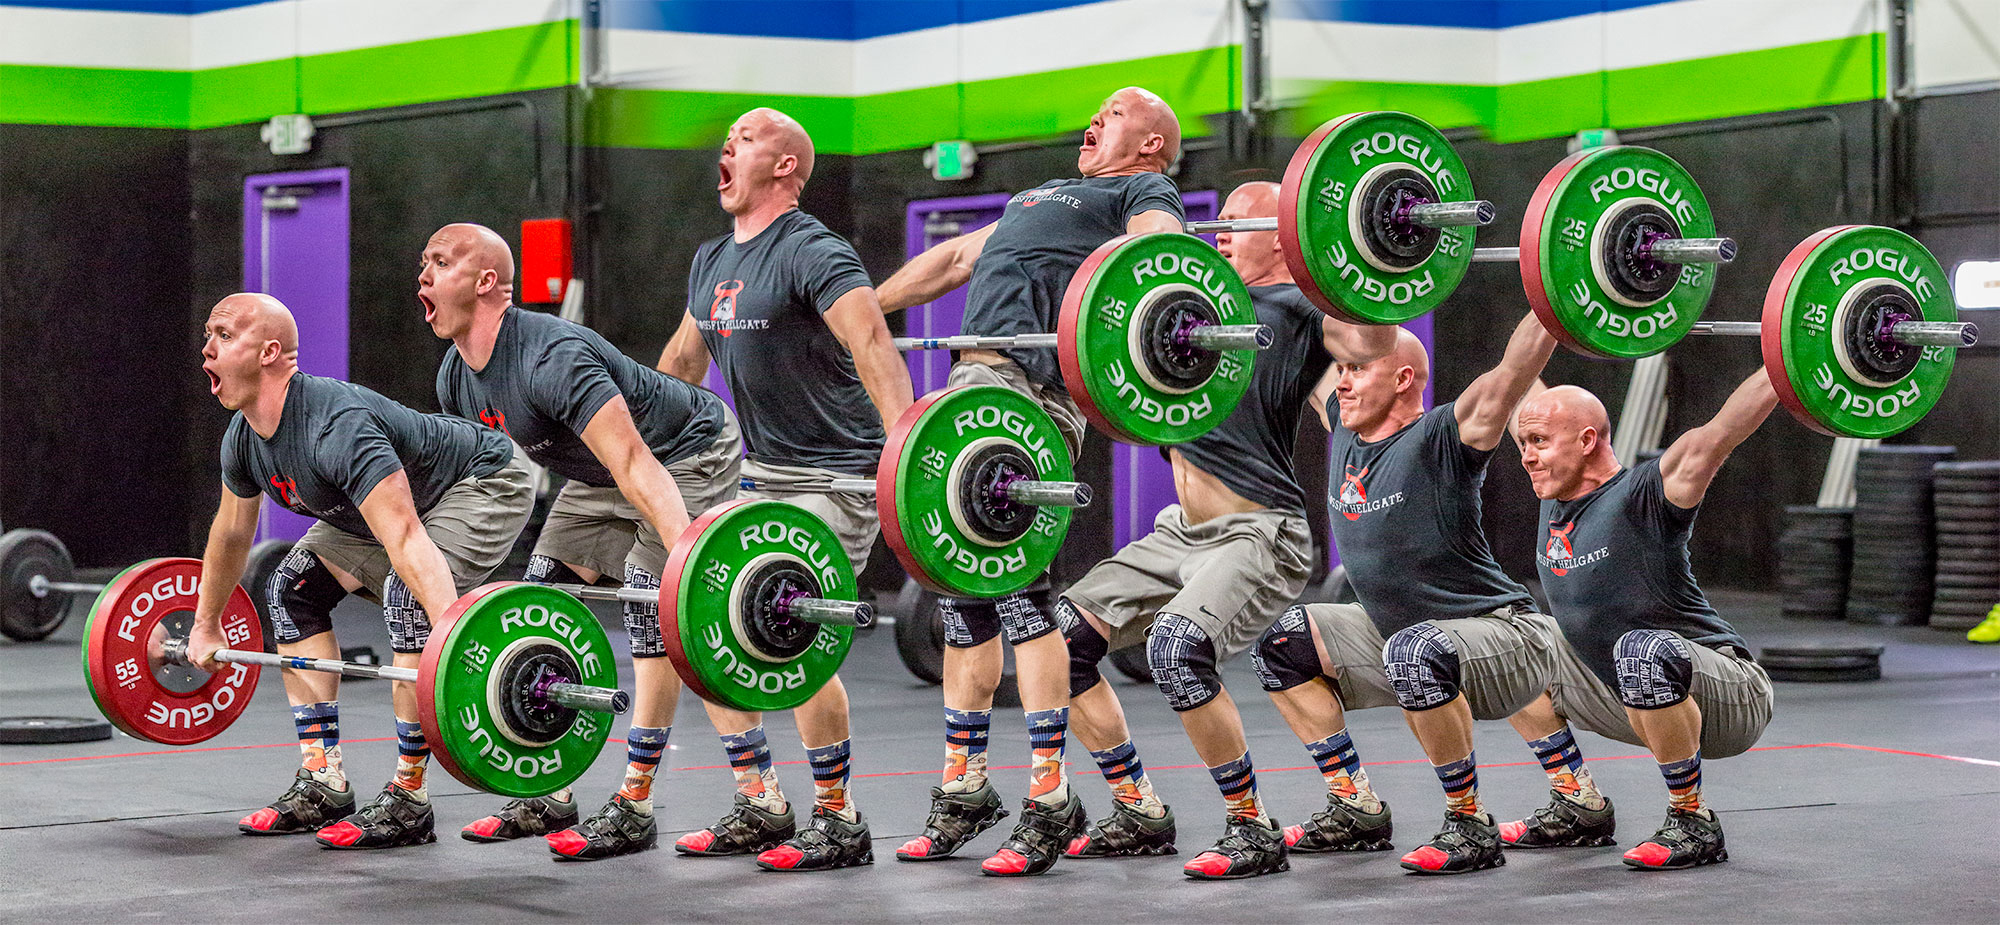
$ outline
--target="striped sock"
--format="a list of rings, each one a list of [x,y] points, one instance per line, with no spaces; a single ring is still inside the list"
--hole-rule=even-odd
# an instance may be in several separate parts
[[[836,813],[845,821],[852,822],[857,820],[858,814],[849,796],[850,770],[850,740],[844,739],[831,745],[817,748],[807,746],[806,753],[814,777],[815,805]]]
[[[1223,797],[1228,815],[1233,818],[1250,819],[1269,824],[1269,817],[1258,793],[1254,768],[1248,752],[1238,758],[1208,769]]]
[[[1670,808],[1699,813],[1705,808],[1701,794],[1701,758],[1698,750],[1693,756],[1676,762],[1661,763],[1659,767],[1670,792]]]
[[[295,706],[292,712],[302,755],[302,767],[312,772],[320,782],[335,789],[343,790],[347,788],[339,742],[338,701],[329,701]]]
[[[721,735],[720,739],[726,751],[734,774],[738,792],[746,797],[754,805],[769,812],[779,812],[786,804],[778,785],[763,725],[760,724],[742,733]]]
[[[1569,726],[1565,725],[1556,732],[1546,737],[1529,741],[1529,745],[1550,780],[1553,789],[1576,800],[1591,809],[1600,809],[1604,804],[1604,797],[1596,788]]]
[[[419,800],[429,800],[425,784],[426,767],[430,751],[421,724],[399,721],[395,723],[398,743],[398,760],[394,780],[394,785],[409,792]]]
[[[1322,773],[1330,794],[1371,813],[1379,810],[1381,800],[1373,792],[1347,730],[1343,729],[1321,740],[1305,743],[1306,748]]]
[[[947,752],[947,765],[944,771],[942,789],[946,792],[968,792],[980,789],[987,780],[987,752],[992,710],[955,710],[947,707],[945,711]]]
[[[647,727],[631,726],[627,732],[628,762],[619,795],[634,804],[633,808],[642,813],[650,813],[652,809],[651,793],[654,780],[671,732],[671,727]]]
[[[1469,753],[1465,758],[1442,765],[1434,765],[1434,770],[1444,789],[1448,810],[1476,816],[1483,812],[1477,790],[1476,761],[1473,753]]]
[[[1108,750],[1091,752],[1116,800],[1135,807],[1147,815],[1156,818],[1164,816],[1165,808],[1157,796],[1130,739]]]
[[[1027,712],[1025,716],[1029,731],[1031,748],[1031,781],[1029,791],[1029,797],[1045,804],[1055,805],[1068,802],[1069,790],[1064,768],[1064,755],[1069,707],[1061,707],[1050,710]]]

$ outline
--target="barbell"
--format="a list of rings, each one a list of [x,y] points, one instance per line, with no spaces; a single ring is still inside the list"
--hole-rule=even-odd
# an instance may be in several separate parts
[[[74,580],[74,563],[64,543],[50,532],[33,529],[16,529],[0,534],[0,635],[19,641],[42,640],[56,631],[66,619],[72,596],[99,594],[107,586],[103,583]],[[272,573],[290,546],[289,541],[267,540],[252,548],[244,577],[245,587],[256,588],[260,579]]]

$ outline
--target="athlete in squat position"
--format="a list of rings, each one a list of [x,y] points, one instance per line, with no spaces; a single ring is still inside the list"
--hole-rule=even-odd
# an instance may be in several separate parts
[[[687,316],[663,352],[660,370],[697,385],[713,357],[727,382],[741,420],[747,456],[741,473],[760,487],[746,494],[805,506],[832,527],[859,576],[879,527],[872,495],[808,490],[832,479],[872,478],[885,438],[883,421],[894,421],[912,402],[908,372],[892,341],[870,280],[850,245],[797,205],[814,165],[814,144],[799,123],[773,109],[755,109],[735,121],[721,150],[719,193],[722,207],[734,217],[734,232],[703,244],[694,258],[688,285]],[[816,785],[811,827],[798,834],[792,809],[779,788],[760,714],[705,703],[735,771],[737,791],[731,811],[721,821],[678,839],[676,849],[684,854],[723,855],[759,852],[760,867],[782,870],[820,870],[872,862],[872,842],[849,789],[849,711],[845,689],[837,675],[794,712]],[[863,410],[872,402],[880,419]]]
[[[1053,332],[1069,279],[1094,249],[1117,234],[1183,230],[1182,201],[1166,171],[1178,154],[1180,127],[1170,107],[1150,91],[1128,86],[1109,97],[1089,122],[1077,161],[1080,178],[1054,180],[1012,197],[997,223],[939,245],[913,259],[883,284],[878,293],[885,312],[926,303],[970,281],[961,334],[988,336]],[[1007,815],[985,772],[993,693],[1001,678],[1003,653],[996,638],[1003,632],[1014,650],[1031,745],[1031,783],[1022,818],[1002,848],[981,867],[994,876],[1034,875],[1048,870],[1087,821],[1082,803],[1070,793],[1063,762],[1068,716],[1068,655],[1054,620],[1053,590],[1045,575],[1024,591],[1000,600],[940,600],[946,628],[944,675],[947,765],[924,831],[897,850],[900,860],[921,861],[944,858]],[[1075,457],[1081,448],[1085,423],[1061,381],[1056,357],[1047,349],[963,350],[948,377],[949,384],[999,385],[1028,396],[1050,414]]]
[[[1338,322],[1308,303],[1291,280],[1276,232],[1222,233],[1217,247],[1248,285],[1258,321],[1277,330],[1276,347],[1258,353],[1247,393],[1229,417],[1215,429],[1170,451],[1178,503],[1159,512],[1152,532],[1103,561],[1067,590],[1056,607],[1071,657],[1072,723],[1079,739],[1090,749],[1116,799],[1114,811],[1068,845],[1071,858],[1172,853],[1176,834],[1173,814],[1155,793],[1135,749],[1115,690],[1099,675],[1098,664],[1108,651],[1144,643],[1156,683],[1182,723],[1225,798],[1227,818],[1223,840],[1185,865],[1187,876],[1204,879],[1239,879],[1286,869],[1286,845],[1259,796],[1239,713],[1221,681],[1217,665],[1249,648],[1285,607],[1297,598],[1311,572],[1312,543],[1291,459],[1301,414],[1335,358],[1347,364],[1365,363],[1388,353],[1398,329]],[[1224,220],[1276,215],[1280,188],[1272,182],[1253,182],[1231,193],[1220,215]]]
[[[381,603],[397,667],[416,667],[431,629],[430,614],[443,614],[459,595],[479,585],[504,561],[533,507],[529,476],[505,438],[453,417],[415,412],[368,389],[298,371],[298,327],[286,307],[268,295],[244,293],[228,296],[214,306],[204,327],[203,369],[221,406],[235,411],[222,440],[221,465],[224,490],[208,539],[188,652],[198,666],[214,672],[213,653],[224,645],[218,618],[242,573],[257,527],[263,494],[295,512],[318,518],[262,588],[280,655],[338,659],[330,612],[345,595],[355,592]],[[391,682],[399,756],[394,779],[357,813],[339,749],[338,675],[285,669],[282,674],[305,762],[286,794],[238,823],[246,835],[282,835],[316,830],[324,848],[367,849],[435,842],[434,817],[424,780],[429,749],[419,722],[414,684]]]
[[[1741,384],[1711,421],[1677,438],[1661,458],[1621,469],[1608,442],[1608,419],[1601,401],[1583,389],[1567,385],[1540,392],[1521,406],[1513,431],[1547,525],[1537,560],[1552,612],[1561,626],[1555,672],[1547,693],[1511,719],[1548,766],[1558,760],[1573,767],[1573,777],[1589,781],[1570,733],[1571,725],[1651,750],[1669,789],[1669,814],[1658,832],[1623,855],[1625,864],[1642,869],[1685,868],[1728,859],[1719,819],[1702,803],[1701,759],[1736,756],[1754,745],[1771,718],[1774,694],[1767,673],[1750,658],[1747,644],[1708,602],[1692,576],[1687,543],[1711,480],[1732,451],[1762,424],[1777,402],[1769,377],[1760,368]],[[1550,805],[1530,819],[1500,827],[1509,847],[1541,847],[1560,844],[1609,844],[1612,830],[1608,801],[1599,826],[1576,807],[1577,797],[1559,788]],[[1508,651],[1501,659],[1520,664],[1540,656]],[[1548,752],[1550,742],[1567,746],[1559,759]]]
[[[589,328],[510,304],[513,256],[505,241],[484,226],[454,223],[436,231],[423,250],[418,293],[434,333],[453,342],[437,374],[437,393],[443,410],[507,433],[535,461],[568,479],[549,511],[527,570],[530,581],[589,584],[616,575],[630,588],[658,589],[670,545],[696,514],[735,495],[741,443],[733,417],[718,397],[635,362]],[[470,841],[496,841],[546,833],[550,850],[563,860],[592,860],[653,848],[658,841],[651,786],[669,736],[681,684],[665,654],[656,605],[625,603],[622,609],[634,659],[635,695],[625,775],[620,789],[601,809],[578,825],[574,796],[567,788],[549,796],[511,801],[496,815],[476,821],[461,833]]]
[[[1292,851],[1387,850],[1392,829],[1389,808],[1373,793],[1346,728],[1343,711],[1401,704],[1417,730],[1435,717],[1456,712],[1491,720],[1508,717],[1543,692],[1552,673],[1558,629],[1552,619],[1536,612],[1527,588],[1505,575],[1491,554],[1480,524],[1484,474],[1512,411],[1550,357],[1555,343],[1531,313],[1515,328],[1499,365],[1473,381],[1459,399],[1425,411],[1421,400],[1429,372],[1425,349],[1408,331],[1399,331],[1395,350],[1379,361],[1338,365],[1332,391],[1339,408],[1329,455],[1329,524],[1360,603],[1303,605],[1288,609],[1260,640],[1254,658],[1262,683],[1320,768],[1329,788],[1327,808],[1285,834]],[[1448,802],[1444,829],[1431,843],[1404,857],[1404,866],[1423,873],[1452,873],[1500,864],[1497,826],[1478,806],[1469,738],[1463,747],[1426,748]],[[1503,650],[1533,655],[1505,665],[1494,656]],[[1385,653],[1397,670],[1384,672]]]

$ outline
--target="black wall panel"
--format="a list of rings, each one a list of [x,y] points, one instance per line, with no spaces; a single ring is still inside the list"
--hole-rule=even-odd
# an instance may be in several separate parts
[[[58,533],[81,566],[97,566],[186,551],[184,525],[193,509],[175,467],[192,380],[179,374],[175,364],[197,365],[184,328],[189,282],[187,139],[185,133],[160,130],[0,125],[0,520],[7,528],[38,527]]]

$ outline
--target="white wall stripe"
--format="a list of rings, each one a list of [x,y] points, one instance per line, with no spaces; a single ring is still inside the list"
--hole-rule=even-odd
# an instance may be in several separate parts
[[[28,65],[179,70],[189,67],[188,39],[185,16],[0,6],[0,63]]]
[[[1911,15],[1916,51],[1914,57],[1916,81],[1920,88],[2000,80],[2000,17],[1992,0],[1917,0]]]
[[[1372,81],[1466,85],[1489,85],[1495,82],[1497,68],[1494,30],[1386,25],[1305,20],[1282,20],[1269,29],[1272,71],[1286,80],[1321,81]]]
[[[853,41],[752,37],[639,30],[609,30],[605,44],[610,72],[606,82],[619,87],[826,96],[855,96]]]

